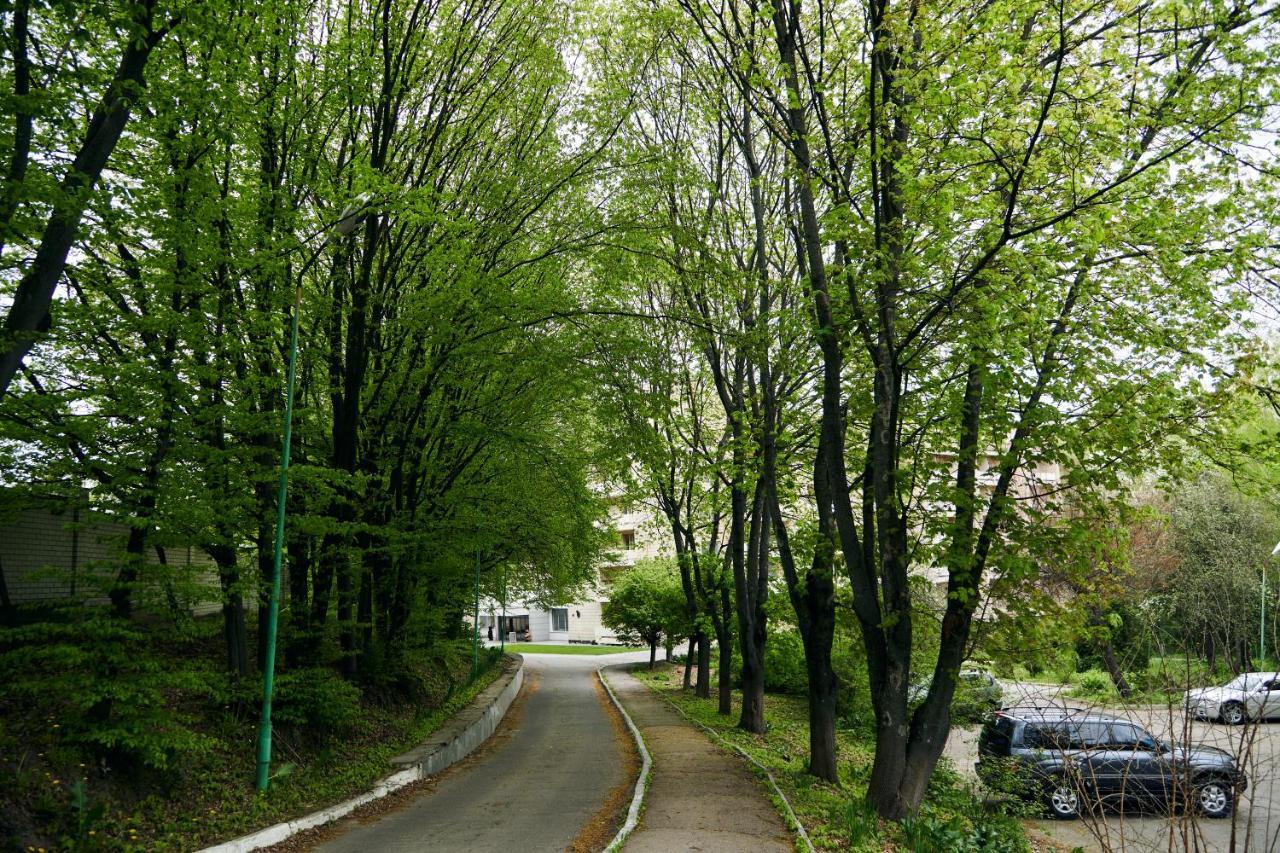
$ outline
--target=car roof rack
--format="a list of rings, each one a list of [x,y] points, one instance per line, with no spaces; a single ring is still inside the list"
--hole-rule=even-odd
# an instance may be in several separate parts
[[[1011,716],[1027,712],[1036,713],[1055,712],[1065,716],[1084,714],[1093,714],[1096,709],[1046,701],[1042,703],[1020,702],[1000,708],[998,712]]]

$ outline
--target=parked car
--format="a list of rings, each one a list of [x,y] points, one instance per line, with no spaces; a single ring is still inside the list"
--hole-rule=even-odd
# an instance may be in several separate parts
[[[1191,803],[1205,817],[1220,818],[1230,815],[1237,795],[1245,789],[1248,780],[1229,752],[1210,746],[1177,747],[1163,743],[1136,723],[1120,718],[1060,707],[1009,708],[992,714],[985,722],[979,736],[977,770],[979,777],[994,787],[1003,788],[1024,797],[1041,799],[1054,818],[1069,819],[1105,803],[1184,806]]]
[[[1188,690],[1184,699],[1186,711],[1193,717],[1219,721],[1232,725],[1239,725],[1249,720],[1280,716],[1280,673],[1246,673],[1221,686]]]
[[[952,723],[975,723],[981,721],[988,713],[1001,707],[1003,703],[1003,689],[997,680],[989,673],[981,669],[967,668],[960,671],[951,706]],[[908,686],[908,703],[913,706],[923,702],[928,693],[930,683],[929,679],[917,679]]]

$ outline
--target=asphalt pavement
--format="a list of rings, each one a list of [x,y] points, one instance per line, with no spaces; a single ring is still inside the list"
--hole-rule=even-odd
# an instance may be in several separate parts
[[[629,782],[626,775],[629,765],[593,673],[601,664],[647,659],[647,652],[602,656],[526,654],[526,684],[497,733],[463,764],[444,773],[437,784],[401,807],[372,818],[347,820],[317,850],[329,853],[405,853],[421,851],[468,851],[472,853],[514,853],[567,850],[604,809],[611,792]]]

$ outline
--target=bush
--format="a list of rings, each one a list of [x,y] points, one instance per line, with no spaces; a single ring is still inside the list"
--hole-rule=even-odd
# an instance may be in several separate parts
[[[866,661],[861,648],[846,640],[833,651],[833,668],[838,678],[837,713],[844,727],[870,730],[874,721],[874,713],[868,680]]]
[[[1078,674],[1075,678],[1075,687],[1070,691],[1071,695],[1083,698],[1104,699],[1112,697],[1115,693],[1114,686],[1108,673],[1097,669],[1090,669]]]
[[[0,630],[0,671],[6,672],[6,691],[12,699],[25,702],[24,717],[43,717],[63,742],[123,767],[134,765],[159,770],[168,769],[178,755],[189,758],[209,751],[212,740],[191,730],[189,716],[179,710],[181,697],[196,693],[205,685],[200,672],[161,657],[148,646],[145,636],[132,624],[97,611],[69,608],[55,620]]]
[[[274,722],[320,734],[323,739],[350,734],[361,720],[361,693],[358,687],[343,679],[332,670],[321,666],[283,672],[276,680],[273,699],[272,714]]]
[[[806,695],[808,687],[808,680],[802,639],[796,630],[786,629],[770,633],[765,646],[764,665],[765,689],[770,692],[800,695]]]
[[[921,853],[1024,853],[1030,849],[1022,829],[1015,816],[1000,809],[989,807],[971,785],[962,780],[948,761],[944,759],[939,763],[929,784],[925,802],[916,816],[903,821],[901,827],[907,849]]]
[[[1048,670],[1053,681],[1060,684],[1069,684],[1077,671],[1079,662],[1078,656],[1073,648],[1063,648],[1054,659]]]
[[[963,679],[958,682],[952,701],[951,710],[952,723],[980,723],[989,714],[1001,706],[992,691],[984,685],[972,683]]]

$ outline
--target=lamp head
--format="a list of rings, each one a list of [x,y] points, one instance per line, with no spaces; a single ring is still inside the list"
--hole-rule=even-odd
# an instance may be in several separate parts
[[[335,231],[342,236],[346,236],[352,233],[367,213],[367,208],[372,198],[372,194],[364,191],[345,207],[334,227]]]

